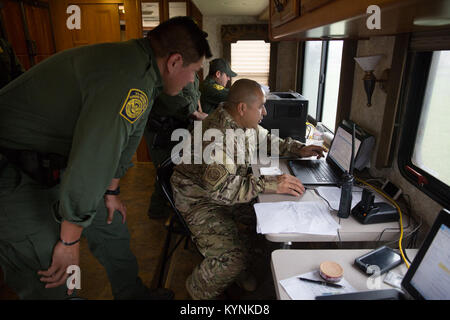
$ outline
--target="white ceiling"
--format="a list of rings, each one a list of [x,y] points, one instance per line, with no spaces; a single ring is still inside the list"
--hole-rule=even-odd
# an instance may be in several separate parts
[[[204,16],[215,15],[239,15],[254,16],[258,16],[267,8],[269,4],[269,0],[192,0]]]

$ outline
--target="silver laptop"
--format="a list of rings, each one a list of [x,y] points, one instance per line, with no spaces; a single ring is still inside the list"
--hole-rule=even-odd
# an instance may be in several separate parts
[[[340,124],[336,132],[326,159],[304,160],[290,160],[288,163],[293,175],[300,179],[303,185],[337,185],[339,182],[342,175],[345,171],[349,171],[350,167],[352,146],[352,133],[350,129]],[[356,132],[355,139],[355,148],[354,152],[356,160],[361,144],[361,137]]]
[[[402,291],[396,289],[376,290],[367,291],[352,293],[323,296],[317,296],[315,300],[400,300],[404,299],[427,300],[450,300],[450,256],[449,252],[450,244],[450,212],[444,208],[439,214],[429,232],[425,240],[408,270],[401,283]]]

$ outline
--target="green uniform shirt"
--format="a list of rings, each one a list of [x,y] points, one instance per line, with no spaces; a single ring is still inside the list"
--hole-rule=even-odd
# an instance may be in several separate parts
[[[54,55],[40,63],[8,85],[0,91],[0,146],[21,150],[26,149],[46,153],[55,153],[69,157],[60,186],[59,213],[65,220],[86,227],[92,221],[97,206],[112,179],[121,177],[130,165],[131,159],[140,141],[154,98],[162,91],[162,81],[156,61],[147,38],[118,43],[107,43],[70,49]]]
[[[208,113],[208,114],[214,111],[220,103],[226,101],[229,93],[229,89],[222,86],[216,83],[212,76],[207,76],[200,86],[201,98],[201,103],[203,112]]]
[[[182,91],[176,96],[172,96],[162,93],[156,99],[153,107],[149,117],[155,116],[160,117],[173,117],[180,121],[186,121],[190,115],[194,112],[198,110],[198,102],[200,98],[199,84],[199,80],[197,75],[196,75],[193,83],[190,83],[184,87]]]

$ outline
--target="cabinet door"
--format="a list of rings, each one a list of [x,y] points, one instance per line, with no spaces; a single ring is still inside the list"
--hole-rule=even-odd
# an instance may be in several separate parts
[[[74,47],[105,42],[118,42],[121,40],[120,31],[119,9],[117,4],[78,4],[81,10],[81,22],[82,28],[78,30],[75,29],[71,31],[72,37],[72,43]]]
[[[3,24],[7,38],[13,49],[18,59],[22,65],[25,69],[29,69],[31,67],[31,63],[28,54],[27,44],[21,11],[20,4],[17,2],[11,0],[3,2],[4,6],[1,13],[2,14]]]
[[[55,49],[49,9],[46,1],[29,1],[3,0],[4,7],[2,10],[3,26],[4,26],[7,39],[11,44],[21,64],[26,70],[55,53]]]
[[[49,9],[44,7],[32,6],[24,3],[25,14],[28,27],[29,33],[33,48],[33,55],[34,63],[36,64],[55,53],[55,48],[52,29]]]
[[[312,11],[330,2],[335,1],[333,0],[302,0],[301,3],[301,15]]]
[[[285,23],[295,18],[300,15],[299,4],[299,0],[282,0],[274,1],[276,0],[271,0],[270,5],[271,21],[272,27],[275,27]],[[276,2],[280,4],[280,12],[277,8]]]

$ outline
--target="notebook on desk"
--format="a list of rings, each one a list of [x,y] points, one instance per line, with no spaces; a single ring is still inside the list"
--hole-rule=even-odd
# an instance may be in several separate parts
[[[439,214],[406,274],[401,283],[403,292],[395,289],[375,290],[326,296],[317,296],[315,300],[394,300],[407,299],[430,300],[450,300],[450,256],[447,251],[450,246],[450,212],[444,208]]]
[[[350,168],[352,144],[352,134],[347,127],[341,124],[336,131],[334,138],[332,142],[326,159],[304,160],[292,160],[288,162],[289,167],[294,175],[299,178],[303,185],[336,185],[338,184],[343,173]],[[355,140],[355,150],[356,160],[361,144],[361,137],[356,133]]]

